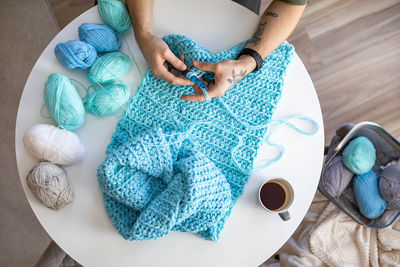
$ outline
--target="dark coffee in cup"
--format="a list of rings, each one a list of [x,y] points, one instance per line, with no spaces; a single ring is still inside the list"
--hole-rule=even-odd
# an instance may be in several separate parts
[[[263,205],[268,209],[272,211],[274,211],[278,210],[283,207],[286,201],[286,193],[283,187],[279,184],[275,182],[271,181],[268,182],[262,185],[260,192],[260,199]]]
[[[259,191],[259,201],[263,208],[268,211],[274,213],[278,213],[282,220],[286,221],[290,219],[290,215],[288,211],[289,208],[293,202],[294,198],[294,191],[292,187],[288,181],[282,178],[274,178],[266,181],[260,186]]]

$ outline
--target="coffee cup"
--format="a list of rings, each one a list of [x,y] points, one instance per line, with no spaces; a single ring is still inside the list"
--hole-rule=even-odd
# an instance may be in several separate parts
[[[278,213],[282,220],[286,221],[290,219],[290,215],[288,210],[293,202],[294,198],[294,191],[292,187],[288,181],[282,178],[274,178],[266,181],[260,186],[259,191],[259,200],[263,208],[270,212],[274,213]]]

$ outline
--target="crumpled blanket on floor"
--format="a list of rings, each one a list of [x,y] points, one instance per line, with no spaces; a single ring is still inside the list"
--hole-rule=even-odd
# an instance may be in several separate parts
[[[278,252],[280,258],[280,262],[272,257],[259,267],[292,266],[396,266],[400,266],[400,219],[396,220],[392,225],[386,228],[377,230],[362,226],[355,222],[341,211],[318,191],[310,208],[303,221],[294,234]]]

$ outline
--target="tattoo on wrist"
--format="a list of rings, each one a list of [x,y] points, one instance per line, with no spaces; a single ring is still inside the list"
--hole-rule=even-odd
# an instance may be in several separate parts
[[[264,16],[270,16],[274,18],[277,18],[278,16],[278,14],[270,11],[268,11],[264,13]]]
[[[246,73],[246,70],[239,70],[241,71],[237,74],[236,75],[234,68],[232,71],[232,78],[228,78],[227,80],[230,84],[232,86],[236,84],[238,82],[245,77]]]

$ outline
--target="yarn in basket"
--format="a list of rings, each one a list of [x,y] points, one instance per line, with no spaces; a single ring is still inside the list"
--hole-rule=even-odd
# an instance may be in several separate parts
[[[361,214],[370,219],[375,219],[379,217],[384,211],[386,207],[386,202],[381,195],[379,189],[379,183],[377,175],[374,172],[370,171],[366,173],[358,176],[353,179],[353,188],[356,200],[361,213]]]
[[[400,209],[400,165],[394,164],[396,165],[391,165],[384,168],[380,174],[380,178],[379,185],[380,192],[383,197],[388,203],[388,208],[393,209]]]
[[[322,182],[326,191],[333,197],[337,197],[341,195],[351,181],[354,175],[349,169],[347,169],[342,160],[342,156],[335,156],[331,161],[324,171],[322,179]]]
[[[351,141],[346,147],[342,153],[343,157],[343,162],[347,168],[357,175],[360,175],[366,173],[371,170],[375,163],[376,157],[376,151],[371,141],[367,137],[360,136]]]

